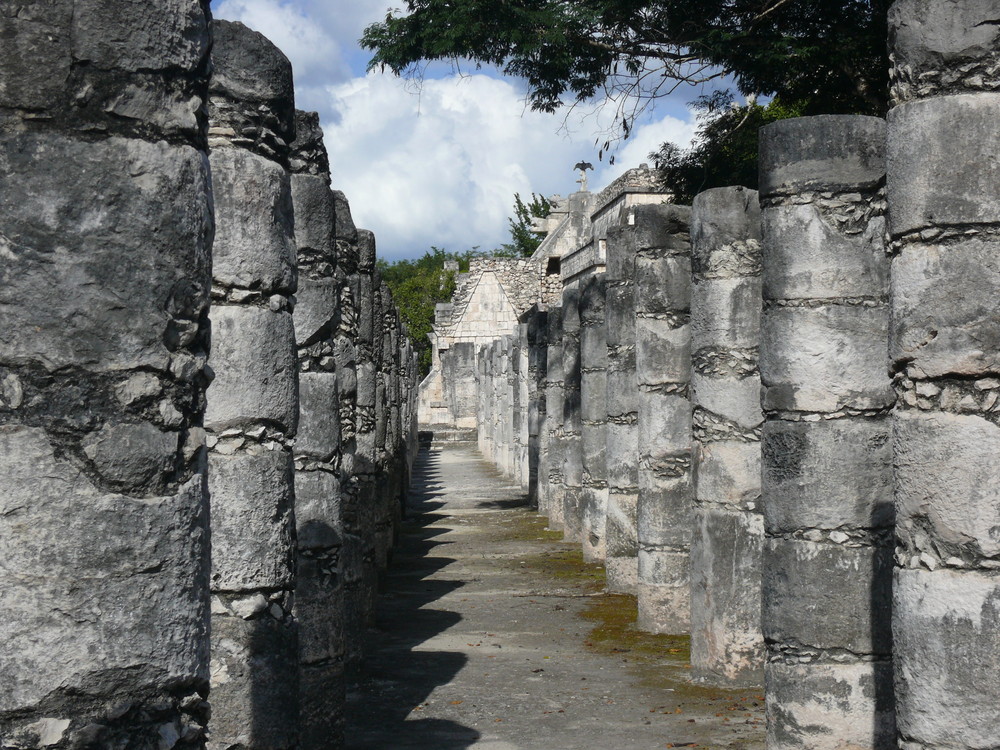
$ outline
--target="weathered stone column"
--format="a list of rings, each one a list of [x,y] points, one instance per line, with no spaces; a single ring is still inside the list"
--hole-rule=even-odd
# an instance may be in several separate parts
[[[509,334],[503,336],[500,340],[500,358],[501,362],[500,377],[500,385],[501,395],[499,411],[499,415],[501,422],[501,453],[500,466],[503,472],[509,477],[513,477],[515,412],[517,405],[515,399],[515,382],[513,374],[515,353],[513,337]]]
[[[287,145],[294,137],[294,109],[291,65],[270,41],[239,23],[215,22],[210,107],[211,166],[217,228],[213,261],[212,366],[216,378],[209,391],[205,423],[209,433],[209,486],[211,493],[212,563],[212,747],[291,748],[298,743],[298,640],[291,599],[295,583],[295,548],[293,468],[291,444],[298,422],[298,367],[290,299],[296,288],[296,256]]]
[[[166,741],[179,750],[203,748],[207,714],[209,570],[203,412],[211,261],[212,223],[204,118],[210,40],[208,3],[21,3],[0,7],[0,341],[0,675],[0,747],[155,747]]]
[[[688,394],[690,375],[690,289],[691,275],[689,229],[690,208],[667,204],[635,207],[635,243],[636,367],[639,390],[639,493],[637,518],[638,556],[638,627],[655,633],[686,633],[689,629],[689,546],[692,512],[691,451],[691,410]]]
[[[1000,447],[1000,264],[1000,178],[996,163],[1000,134],[996,125],[1000,102],[998,13],[996,3],[982,0],[947,2],[900,0],[889,13],[894,107],[888,117],[888,194],[892,245],[890,358],[900,399],[894,417],[897,540],[893,619],[899,746],[907,750],[991,748],[1000,746],[1000,538],[1000,484],[996,457]]]
[[[602,561],[605,557],[608,496],[607,471],[607,438],[606,434],[607,414],[607,365],[608,355],[605,318],[605,300],[606,288],[604,276],[600,274],[592,276],[583,283],[580,301],[581,439],[582,461],[581,516],[581,536],[584,559],[590,561]]]
[[[564,463],[563,421],[564,396],[563,387],[562,314],[561,305],[548,308],[547,318],[546,377],[546,419],[545,426],[547,435],[546,452],[547,473],[545,479],[544,491],[539,502],[539,512],[548,517],[548,527],[554,530],[561,530],[563,525]]]
[[[342,743],[345,693],[344,670],[344,602],[340,558],[344,535],[339,482],[340,420],[335,348],[339,322],[340,281],[336,273],[335,200],[330,188],[329,165],[317,114],[298,111],[296,115],[296,136],[290,160],[298,270],[298,286],[294,319],[299,364],[300,402],[299,428],[295,446],[295,510],[297,530],[297,582],[294,612],[299,624],[301,743],[302,748],[327,748]]]
[[[339,282],[338,325],[334,340],[335,371],[337,375],[340,433],[340,464],[339,479],[343,535],[339,566],[344,596],[345,665],[351,670],[360,663],[366,623],[363,613],[364,554],[365,546],[359,527],[359,480],[355,466],[357,457],[358,390],[357,347],[359,319],[357,297],[358,233],[352,219],[348,201],[341,191],[333,191],[335,214],[334,228],[336,241],[337,277]]]
[[[528,501],[538,508],[541,484],[548,471],[546,449],[547,432],[546,423],[547,414],[546,410],[547,328],[547,310],[536,305],[527,313],[527,386],[528,408]]]
[[[522,476],[523,460],[526,456],[526,445],[522,443],[522,437],[526,436],[526,413],[527,406],[523,399],[522,378],[522,369],[524,358],[525,331],[523,325],[518,324],[511,330],[508,374],[508,387],[510,392],[511,406],[510,416],[511,420],[509,473],[512,478],[524,487]]]
[[[638,580],[638,554],[637,521],[639,444],[638,417],[639,395],[635,363],[636,326],[634,273],[635,267],[635,229],[626,222],[609,229],[607,241],[606,301],[605,306],[607,350],[607,423],[606,427],[608,500],[606,531],[606,571],[608,592],[635,594]]]
[[[884,360],[888,336],[887,261],[884,250],[884,121],[871,117],[829,116],[781,121],[761,131],[761,202],[763,214],[763,310],[760,358],[764,411],[762,493],[765,518],[762,626],[767,647],[766,682],[769,749],[889,748],[893,742],[890,607],[892,515],[888,411],[894,399]]]
[[[562,301],[563,418],[562,437],[563,469],[563,498],[562,527],[565,541],[580,542],[582,529],[581,505],[582,483],[582,435],[580,337],[580,317],[579,313],[580,291],[577,282],[564,286]]]
[[[761,630],[761,557],[764,532],[760,493],[762,415],[758,363],[761,309],[761,218],[757,191],[736,187],[705,191],[694,199],[692,215],[692,398],[695,445],[695,506],[691,545],[691,662],[695,677],[725,685],[755,685],[763,682],[764,646]]]
[[[361,545],[357,562],[358,575],[355,604],[359,639],[370,622],[373,615],[378,582],[378,554],[376,540],[377,501],[376,497],[377,455],[376,439],[377,419],[378,374],[380,354],[375,345],[375,322],[379,317],[379,302],[374,281],[376,257],[376,244],[374,234],[367,230],[357,230],[357,270],[350,280],[357,318],[355,346],[357,359],[356,369],[357,375],[355,441],[353,471],[356,487],[354,506],[354,532]]]

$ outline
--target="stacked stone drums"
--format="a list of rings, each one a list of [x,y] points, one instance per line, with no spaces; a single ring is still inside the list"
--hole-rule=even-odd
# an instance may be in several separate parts
[[[959,750],[1000,747],[1000,520],[1000,479],[996,457],[1000,447],[1000,255],[1000,172],[997,168],[1000,38],[996,3],[983,0],[947,2],[899,0],[890,13],[893,107],[888,118],[888,193],[892,254],[890,359],[899,399],[894,417],[897,544],[893,611],[899,747],[908,750]]]
[[[164,742],[181,750],[202,747],[207,717],[209,561],[203,415],[208,339],[212,222],[205,125],[200,109],[207,96],[210,38],[207,4],[152,1],[141,3],[20,3],[0,10],[0,375],[0,675],[0,745],[7,747],[155,747]]]
[[[718,684],[737,685],[760,684],[763,677],[764,648],[760,625],[760,590],[763,531],[760,497],[760,439],[763,417],[760,406],[760,379],[757,365],[761,314],[761,221],[757,191],[737,187],[709,190],[695,197],[692,216],[692,394],[695,453],[695,505],[691,545],[691,663],[696,677]]]
[[[884,366],[888,326],[887,261],[884,250],[884,122],[874,117],[826,116],[783,121],[764,128],[761,137],[761,200],[763,220],[763,311],[760,359],[764,411],[762,492],[765,524],[762,625],[766,646],[767,748],[888,748],[893,741],[890,611],[892,542],[891,459],[889,411],[895,398]]]

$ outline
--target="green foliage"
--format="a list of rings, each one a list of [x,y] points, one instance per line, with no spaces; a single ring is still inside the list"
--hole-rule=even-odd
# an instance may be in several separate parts
[[[532,192],[530,202],[525,203],[520,194],[515,194],[514,216],[508,218],[509,230],[511,238],[509,242],[502,245],[500,255],[514,257],[530,257],[541,243],[543,238],[532,230],[533,220],[546,218],[551,211],[552,205],[545,197],[539,196]]]
[[[384,21],[367,27],[360,43],[374,53],[368,69],[387,68],[398,75],[408,75],[421,61],[470,60],[479,65],[492,65],[526,82],[531,108],[551,112],[572,101],[582,102],[603,93],[618,99],[617,129],[626,139],[642,103],[673,92],[681,82],[702,83],[715,79],[730,81],[745,98],[773,97],[772,105],[732,107],[733,94],[728,91],[701,101],[700,129],[695,144],[687,152],[666,143],[654,157],[667,185],[684,201],[702,189],[729,184],[756,185],[756,133],[759,126],[784,117],[823,114],[885,114],[888,104],[887,13],[892,0],[556,0],[406,0],[406,13],[390,12]]]
[[[454,293],[456,284],[455,272],[444,270],[445,261],[454,260],[459,262],[461,271],[468,270],[469,260],[478,254],[476,250],[456,254],[433,246],[432,249],[416,260],[399,260],[390,263],[380,258],[377,263],[383,279],[391,290],[396,304],[419,356],[420,378],[424,377],[430,369],[432,356],[429,335],[432,331],[436,303],[449,301]]]
[[[804,107],[800,105],[787,105],[777,99],[764,106],[754,103],[735,105],[728,94],[721,92],[697,101],[696,107],[699,111],[699,131],[690,149],[683,150],[672,143],[666,143],[649,156],[659,172],[663,188],[673,192],[677,203],[689,204],[698,193],[711,188],[735,185],[741,185],[756,189],[758,184],[758,131],[763,126],[776,121],[801,115]]]
[[[509,218],[511,241],[492,251],[483,251],[476,247],[458,254],[435,246],[419,258],[412,260],[407,259],[390,262],[379,258],[377,264],[383,280],[388,285],[419,356],[420,378],[426,376],[433,362],[429,335],[432,331],[436,304],[451,301],[456,287],[456,271],[445,271],[445,261],[458,261],[460,272],[468,272],[471,259],[489,257],[521,258],[530,256],[542,239],[530,232],[531,220],[536,217],[543,218],[551,211],[551,205],[547,199],[532,193],[530,202],[525,202],[519,194],[515,194],[514,216]]]
[[[467,59],[481,65],[492,65],[527,82],[529,102],[534,109],[553,112],[569,99],[584,101],[609,89],[652,95],[670,93],[678,81],[700,82],[712,78],[730,76],[741,94],[771,96],[802,103],[804,113],[883,113],[887,106],[887,13],[890,0],[604,0],[408,0],[403,15],[388,14],[384,22],[372,24],[365,31],[360,43],[374,54],[369,66],[405,74],[422,61]],[[631,125],[627,117],[620,121],[626,136]]]

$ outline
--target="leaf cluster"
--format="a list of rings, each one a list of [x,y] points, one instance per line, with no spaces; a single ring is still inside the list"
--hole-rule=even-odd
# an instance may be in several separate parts
[[[682,149],[672,143],[665,143],[649,157],[659,174],[661,189],[673,193],[675,202],[689,205],[697,194],[711,188],[738,185],[756,189],[758,185],[758,132],[761,127],[779,120],[803,115],[804,106],[800,103],[787,104],[776,98],[765,106],[752,102],[745,105],[736,105],[728,92],[719,92],[696,101],[695,106],[699,113],[699,130],[690,149]]]
[[[671,92],[679,82],[730,76],[741,94],[771,96],[800,103],[804,114],[835,113],[882,114],[887,106],[887,15],[889,0],[605,0],[408,0],[405,14],[391,13],[366,29],[360,43],[374,53],[369,68],[388,69],[400,76],[423,61],[467,59],[478,65],[492,65],[527,82],[529,103],[533,109],[552,112],[569,100],[584,101],[610,91],[624,91],[647,98]],[[627,135],[630,124],[627,117],[620,122]]]

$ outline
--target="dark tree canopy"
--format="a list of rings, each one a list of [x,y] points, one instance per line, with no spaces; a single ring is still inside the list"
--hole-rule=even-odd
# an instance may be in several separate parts
[[[892,0],[407,0],[407,12],[366,28],[361,44],[374,52],[371,68],[387,68],[400,75],[422,61],[466,59],[494,66],[527,82],[531,107],[551,112],[569,100],[583,101],[606,92],[633,93],[641,99],[666,94],[682,82],[729,76],[743,95],[775,96],[798,103],[803,114],[834,113],[883,114],[887,104],[886,14]],[[631,123],[627,116],[620,122],[626,136]]]

